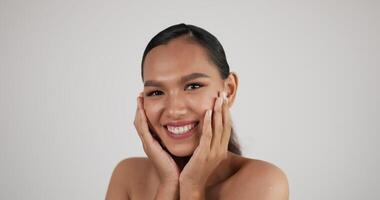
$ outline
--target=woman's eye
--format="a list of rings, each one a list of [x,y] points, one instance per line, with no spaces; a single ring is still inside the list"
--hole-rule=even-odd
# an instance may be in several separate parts
[[[186,90],[192,90],[197,89],[202,87],[202,85],[197,83],[193,83],[191,84],[190,84],[186,86]]]
[[[158,96],[163,94],[163,92],[161,91],[154,91],[150,92],[146,95],[149,96]]]

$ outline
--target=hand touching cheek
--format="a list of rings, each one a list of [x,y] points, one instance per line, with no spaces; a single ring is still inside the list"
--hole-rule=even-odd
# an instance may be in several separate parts
[[[227,158],[228,148],[228,142],[230,137],[231,131],[230,114],[229,116],[228,103],[224,93],[218,97],[215,102],[212,110],[208,110],[204,116],[203,122],[202,133],[199,144],[191,158],[181,173],[179,178],[180,184],[180,189],[181,197],[193,193],[197,193],[204,194],[205,189],[208,178],[223,160]]]

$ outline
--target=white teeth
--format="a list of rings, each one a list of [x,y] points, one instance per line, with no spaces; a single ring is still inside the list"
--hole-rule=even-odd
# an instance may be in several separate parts
[[[195,123],[194,123],[192,124],[191,124],[179,127],[169,126],[168,124],[167,128],[171,133],[176,134],[178,135],[183,134],[191,130],[195,125]]]

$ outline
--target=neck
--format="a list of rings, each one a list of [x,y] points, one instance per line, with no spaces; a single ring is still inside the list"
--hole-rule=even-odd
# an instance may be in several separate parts
[[[179,157],[172,155],[173,160],[175,161],[180,171],[181,172],[188,162],[190,160],[191,156]]]

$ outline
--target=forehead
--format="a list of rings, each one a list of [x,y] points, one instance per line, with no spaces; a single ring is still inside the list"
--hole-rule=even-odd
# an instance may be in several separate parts
[[[144,62],[144,66],[143,70],[145,80],[158,79],[167,79],[174,78],[196,72],[208,74],[210,77],[219,75],[217,68],[212,62],[208,56],[206,50],[202,46],[195,42],[184,38],[179,38],[171,41],[167,44],[158,46],[152,49],[147,55]]]

